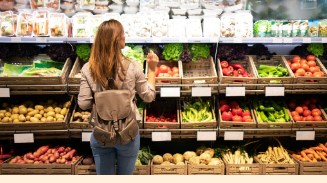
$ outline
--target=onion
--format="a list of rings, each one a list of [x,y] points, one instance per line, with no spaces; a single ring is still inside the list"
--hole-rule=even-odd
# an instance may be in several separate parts
[[[92,158],[85,158],[83,161],[83,165],[92,165],[94,162]]]

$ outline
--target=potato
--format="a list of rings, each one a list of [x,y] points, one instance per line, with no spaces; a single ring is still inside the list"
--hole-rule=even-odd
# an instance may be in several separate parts
[[[10,123],[13,121],[10,117],[9,120]]]
[[[58,118],[62,118],[63,120],[64,116],[63,115],[57,114],[55,116],[58,120]]]
[[[0,110],[0,113],[6,113],[8,111],[4,110]]]
[[[46,113],[45,114],[44,112],[43,117],[47,118],[48,117]]]
[[[5,114],[4,113],[0,113],[0,117],[1,119],[5,117]]]
[[[54,108],[58,107],[58,104],[54,104],[56,103],[52,104],[53,109]]]
[[[31,117],[30,120],[32,122],[39,122],[39,119],[35,118],[36,117]]]
[[[62,109],[60,114],[63,115],[65,115],[67,112],[67,108],[64,108]]]
[[[23,114],[23,115],[27,114],[28,111],[27,110],[25,107],[21,107],[20,109],[19,107],[19,114]]]
[[[36,114],[34,117],[40,120],[42,117],[42,115],[40,114]]]
[[[57,106],[54,110],[56,114],[60,114],[61,112],[61,108],[58,107]]]
[[[55,114],[52,110],[51,112],[48,112],[47,114],[48,118],[50,116],[53,116],[51,117],[55,116]]]
[[[19,114],[12,114],[10,118],[14,120],[17,119],[19,119]]]
[[[53,118],[53,121],[57,121],[57,119],[55,118]]]
[[[24,105],[21,105],[17,108],[21,109],[19,108],[26,108],[26,106]]]
[[[19,118],[18,118],[20,122],[25,122],[26,120],[25,116],[21,114],[20,116],[19,114]]]
[[[14,107],[12,110],[13,115],[14,114],[18,114],[19,112],[19,111],[18,107]]]
[[[33,111],[28,113],[27,115],[33,117],[31,116],[36,116],[34,115],[39,114],[39,110],[35,110]]]
[[[52,116],[48,116],[46,120],[48,122],[52,122],[54,118]]]
[[[49,100],[46,102],[50,105],[54,103],[54,101],[53,100]]]
[[[44,109],[45,108],[41,105],[37,105],[36,104],[35,109],[40,110],[40,111]]]
[[[8,106],[8,102],[7,104],[6,102],[2,104],[2,108],[7,108]]]
[[[30,121],[26,121],[26,123],[32,122]]]
[[[54,111],[53,107],[49,106],[49,107],[43,110],[46,112],[50,112]]]
[[[64,103],[63,107],[65,108],[69,108],[71,104],[71,102],[69,101],[65,103]]]
[[[62,109],[63,108],[63,104],[61,103],[57,106]]]
[[[19,119],[14,119],[13,122],[15,123],[20,122]]]
[[[27,108],[27,112],[31,112],[35,110],[32,108]]]
[[[31,116],[26,116],[26,121],[30,121]]]
[[[11,113],[10,112],[6,112],[5,115],[6,117],[10,117],[11,115]]]
[[[39,114],[42,115],[44,115],[44,110],[40,110]]]
[[[58,118],[57,121],[64,121],[64,119],[62,118]]]
[[[4,117],[2,120],[2,122],[7,123],[9,122],[9,117]]]
[[[47,118],[43,117],[41,118],[41,122],[46,122],[47,120]]]
[[[12,108],[7,107],[6,110],[6,111],[11,113],[12,112]]]

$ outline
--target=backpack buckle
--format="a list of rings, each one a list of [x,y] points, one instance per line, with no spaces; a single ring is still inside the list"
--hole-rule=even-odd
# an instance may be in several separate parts
[[[101,135],[102,146],[101,144],[102,148],[105,146],[105,142],[107,138],[105,135]]]
[[[112,121],[114,129],[116,132],[119,130],[118,123],[119,122],[115,120],[113,121]]]
[[[118,121],[118,115],[116,110],[112,111],[111,110],[111,114],[113,118],[113,119],[112,123],[115,131],[117,132],[119,130]]]

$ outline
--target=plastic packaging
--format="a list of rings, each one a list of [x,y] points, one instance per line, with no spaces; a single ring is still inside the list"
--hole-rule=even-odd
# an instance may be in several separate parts
[[[16,34],[17,36],[26,37],[30,37],[32,36],[33,24],[33,16],[32,14],[24,13],[20,13],[18,17],[17,25],[17,29]]]
[[[96,0],[95,3],[97,5],[108,5],[109,3],[109,1],[107,0]]]
[[[124,13],[127,14],[136,14],[138,11],[138,7],[133,7],[125,6],[124,9]]]
[[[221,37],[234,37],[235,35],[235,20],[236,22],[235,18],[236,16],[235,14],[227,13],[225,14],[223,14],[221,18]]]
[[[88,9],[93,10],[95,7],[95,0],[80,0],[80,7],[83,9]]]
[[[152,12],[151,15],[152,34],[152,37],[167,37],[168,29],[168,25],[169,15],[167,13],[163,12]]]
[[[119,21],[120,19],[120,14],[116,13],[105,13],[103,16],[103,21],[107,21],[112,19],[117,20]]]
[[[278,37],[279,29],[279,25],[280,21],[278,20],[271,20],[273,21],[269,21],[271,26],[271,36],[269,37]]]
[[[135,7],[139,7],[138,6],[140,2],[140,0],[126,0],[126,4],[129,6]]]
[[[254,37],[266,37],[267,32],[268,22],[267,20],[259,20],[255,22],[254,25],[253,31],[254,35]]]
[[[322,19],[324,20],[319,20],[319,37],[327,37],[327,19]]]
[[[1,35],[2,36],[13,36],[14,34],[14,29],[13,12],[11,11],[7,11],[5,12],[1,12],[0,14],[1,22],[0,20],[1,27],[1,31],[0,29]]]
[[[249,13],[237,13],[236,16],[236,24],[235,37],[240,38],[252,38],[253,36],[253,16]]]
[[[95,37],[97,32],[98,28],[103,21],[103,19],[102,15],[94,15],[90,16],[90,26],[91,30],[90,33],[90,37]]]
[[[154,11],[155,5],[155,0],[140,0],[140,4],[139,11],[142,12],[150,12]]]
[[[14,35],[16,35],[17,28],[17,24],[18,16],[17,14],[13,14],[14,28]]]
[[[44,0],[44,7],[51,8],[55,10],[59,10],[60,8],[60,0]]]
[[[220,37],[220,19],[218,18],[205,18],[203,21],[203,37]]]
[[[81,13],[73,16],[73,36],[74,38],[87,37],[85,38],[89,37],[90,33],[90,14],[86,13]]]
[[[48,18],[49,14],[47,11],[34,11],[33,14],[33,36],[49,36],[48,25],[49,27],[49,22]]]
[[[103,14],[108,12],[109,11],[109,7],[106,5],[95,5],[95,8],[93,9],[93,13],[98,14]]]
[[[136,37],[136,15],[130,14],[122,14],[120,18],[120,22],[121,22],[124,28],[125,36],[126,37]]]
[[[267,24],[267,30],[266,37],[271,37],[271,21],[268,21]]]
[[[308,23],[308,37],[318,37],[319,24],[318,20],[309,20]]]
[[[215,10],[217,14],[221,14],[224,8],[224,6],[222,2],[222,0],[202,0],[201,2],[202,6],[203,6],[207,9],[211,10]]]
[[[197,0],[180,0],[180,8],[185,9],[195,9],[199,8],[200,3],[199,2],[201,1]]]
[[[151,13],[140,13],[140,12],[136,14],[136,33],[137,37],[151,37]]]
[[[160,6],[175,7],[179,7],[180,5],[180,1],[178,0],[159,0],[159,4]]]
[[[188,19],[186,20],[185,21],[185,27],[186,33],[186,37],[202,37],[202,30],[201,23],[200,19]]]
[[[44,0],[30,0],[31,9],[34,9],[35,10],[39,7],[43,7],[44,5]]]
[[[187,10],[185,9],[172,8],[171,10],[173,13],[173,15],[186,15]]]
[[[49,21],[50,33],[50,37],[67,37],[68,34],[67,29],[68,31],[67,22],[67,16],[65,14],[59,13],[50,13],[49,16]]]
[[[300,37],[306,37],[308,32],[308,20],[301,20],[300,27]]]
[[[283,20],[281,20],[280,19],[279,24],[278,37],[283,37]]]
[[[186,37],[185,30],[185,20],[177,19],[170,19],[168,22],[168,37]]]
[[[292,37],[300,37],[300,26],[301,20],[294,20],[293,23],[292,33]]]
[[[155,7],[155,11],[162,11],[168,13],[170,12],[170,8],[169,7],[156,5]]]
[[[68,33],[68,37],[73,37],[73,18],[68,18],[67,21]]]
[[[231,12],[235,11],[240,10],[243,8],[242,0],[236,0],[236,1],[231,3],[227,0],[227,1],[225,0],[223,4],[224,4],[224,11],[227,12]]]
[[[291,20],[283,20],[283,26],[282,33],[283,37],[292,37],[293,21]]]

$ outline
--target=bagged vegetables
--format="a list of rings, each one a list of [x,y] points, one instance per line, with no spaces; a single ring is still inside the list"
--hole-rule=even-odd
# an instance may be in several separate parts
[[[319,25],[318,20],[309,20],[308,25],[308,37],[318,37],[318,33]]]
[[[68,33],[67,32],[67,16],[65,14],[59,13],[50,13],[49,18],[50,35],[50,37],[67,37]]]
[[[319,20],[319,37],[327,37],[327,19],[323,19],[325,20]]]
[[[267,33],[268,25],[268,21],[266,20],[259,20],[254,23],[253,32],[254,37],[266,37]]]
[[[1,12],[0,15],[1,31],[0,29],[1,35],[2,36],[13,36],[15,34],[14,31],[14,24],[13,15],[12,11],[7,11],[5,12]]]
[[[90,37],[95,37],[97,32],[98,28],[103,21],[103,16],[99,15],[93,15],[91,16],[90,17],[90,22],[91,26]]]
[[[82,14],[77,14],[73,16],[73,36],[74,38],[79,37],[89,37],[90,31],[90,15],[87,13],[80,13]]]
[[[182,115],[183,122],[189,123],[194,122],[205,122],[212,121],[213,117],[212,115],[211,108],[210,100],[204,101],[200,98],[199,97],[199,101],[192,104],[186,101],[182,107],[184,108],[184,112],[183,110]]]
[[[181,19],[170,19],[168,22],[168,37],[178,37],[176,38],[182,37],[186,37],[185,30],[185,21]]]
[[[16,35],[24,37],[24,36],[28,37],[32,36],[33,22],[33,16],[32,14],[24,13],[20,13],[18,18],[17,25],[18,25]]]
[[[219,37],[220,35],[220,19],[218,18],[204,18],[203,23],[203,37]]]
[[[33,36],[49,36],[48,29],[49,31],[49,27],[48,17],[49,13],[46,11],[39,11],[37,10],[33,12]]]

